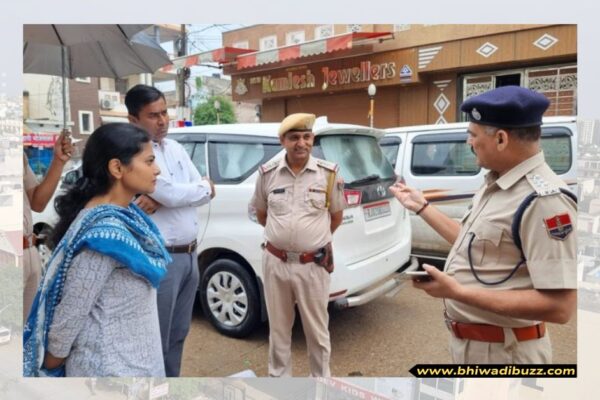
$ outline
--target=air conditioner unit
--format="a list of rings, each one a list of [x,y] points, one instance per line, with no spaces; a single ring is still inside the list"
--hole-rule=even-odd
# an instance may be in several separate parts
[[[120,104],[120,96],[119,92],[99,91],[99,98],[100,108],[103,110],[111,110],[118,107]]]
[[[111,110],[115,107],[115,103],[114,102],[111,98],[107,97],[106,97],[101,100],[101,109],[106,110]]]

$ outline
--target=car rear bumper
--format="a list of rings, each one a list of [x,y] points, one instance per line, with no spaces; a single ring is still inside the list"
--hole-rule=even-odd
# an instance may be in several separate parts
[[[402,285],[402,281],[399,277],[401,273],[396,273],[388,279],[383,281],[379,284],[364,291],[350,296],[339,298],[333,301],[333,304],[336,309],[344,309],[359,306],[367,303],[398,288]],[[419,265],[418,261],[415,257],[411,257],[410,265],[402,271],[412,271],[417,269]]]

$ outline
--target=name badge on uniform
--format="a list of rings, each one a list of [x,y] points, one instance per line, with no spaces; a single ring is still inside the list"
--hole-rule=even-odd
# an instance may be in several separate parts
[[[556,215],[546,219],[544,221],[547,231],[551,238],[558,240],[564,240],[573,230],[572,223],[570,217],[568,213]]]
[[[274,194],[286,193],[285,192],[285,188],[277,188],[279,189],[275,189],[271,192]]]

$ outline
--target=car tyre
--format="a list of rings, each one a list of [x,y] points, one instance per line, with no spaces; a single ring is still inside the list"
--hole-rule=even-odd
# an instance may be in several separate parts
[[[246,337],[253,331],[260,319],[260,304],[258,292],[254,279],[248,271],[236,261],[229,259],[218,259],[210,264],[202,275],[200,286],[200,299],[204,314],[218,331],[227,336],[238,338]]]

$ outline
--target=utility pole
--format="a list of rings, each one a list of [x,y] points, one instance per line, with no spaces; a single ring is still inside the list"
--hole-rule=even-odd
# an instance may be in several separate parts
[[[178,72],[178,83],[179,97],[178,102],[180,107],[186,107],[185,90],[185,86],[187,78],[189,77],[190,71],[188,67],[182,67]],[[181,23],[181,35],[180,42],[178,50],[178,57],[182,57],[187,55],[187,40],[186,25]]]

